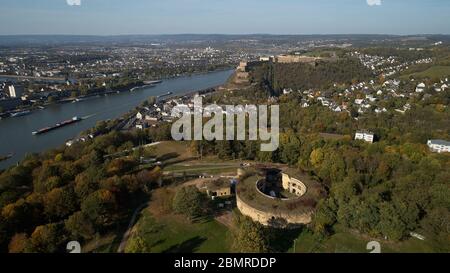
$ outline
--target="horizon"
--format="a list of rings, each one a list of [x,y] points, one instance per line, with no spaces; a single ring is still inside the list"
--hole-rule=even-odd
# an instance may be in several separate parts
[[[401,34],[372,33],[327,33],[295,34],[273,33],[244,33],[240,34],[228,33],[166,33],[144,34],[78,34],[66,34],[62,33],[52,34],[47,34],[43,33],[41,34],[0,34],[0,37],[39,36],[68,36],[103,37],[109,37],[132,36],[186,36],[190,35],[195,36],[393,36],[400,37],[423,36],[450,36],[450,34],[440,33],[423,33]]]
[[[0,20],[0,36],[36,35],[106,36],[145,35],[271,35],[394,35],[399,36],[422,35],[450,35],[448,14],[450,13],[450,4],[444,0],[341,0],[337,1],[325,0],[301,0],[297,1],[291,0],[274,1],[268,0],[248,0],[244,1],[234,0],[223,1],[217,0],[178,0],[154,1],[136,0],[131,3],[125,3],[119,0],[47,0],[36,1],[28,0],[19,1],[7,0],[0,0],[4,12]]]

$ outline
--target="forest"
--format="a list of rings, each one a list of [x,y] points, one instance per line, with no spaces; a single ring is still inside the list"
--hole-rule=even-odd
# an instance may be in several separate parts
[[[411,232],[418,232],[433,242],[435,251],[450,252],[449,224],[450,220],[450,155],[431,153],[426,145],[427,139],[446,138],[450,135],[450,117],[448,92],[415,101],[406,114],[390,113],[363,116],[357,120],[347,113],[337,113],[317,104],[304,108],[299,107],[302,94],[279,95],[284,84],[301,89],[329,85],[338,80],[346,82],[369,77],[368,73],[350,60],[347,67],[339,63],[328,64],[334,68],[296,64],[291,66],[263,65],[252,73],[254,81],[260,83],[249,89],[225,94],[217,93],[206,99],[220,103],[249,102],[255,103],[266,102],[275,94],[280,107],[281,124],[280,147],[276,152],[259,152],[260,143],[249,141],[212,141],[192,142],[192,148],[203,155],[215,155],[224,160],[236,159],[280,163],[304,170],[323,184],[327,190],[327,198],[321,200],[310,229],[317,235],[325,238],[332,235],[338,225],[362,234],[395,242],[407,239]],[[156,186],[162,171],[157,167],[142,171],[138,165],[139,152],[127,158],[116,158],[107,156],[128,150],[144,142],[170,140],[170,124],[150,131],[122,132],[110,132],[83,143],[57,149],[38,155],[29,155],[18,165],[0,173],[0,252],[62,252],[69,237],[84,242],[117,229],[118,225],[122,224],[143,195]],[[244,244],[248,231],[264,237],[259,226],[241,219],[239,224],[244,232],[234,235]],[[360,129],[372,130],[378,140],[372,144],[353,140],[354,132]],[[250,243],[239,247],[240,251],[270,251],[265,245],[254,245]],[[101,123],[92,132],[106,132],[107,124]],[[180,210],[187,211],[181,204]]]
[[[159,167],[141,170],[137,166],[139,157],[146,154],[137,151],[128,157],[114,158],[106,155],[125,151],[140,144],[144,138],[139,132],[131,133],[112,132],[84,143],[78,143],[70,147],[63,147],[38,155],[29,155],[18,165],[0,173],[0,251],[13,253],[32,252],[48,253],[63,252],[68,241],[77,240],[84,243],[109,232],[114,232],[128,220],[128,216],[132,210],[149,190],[154,187],[161,175]]]
[[[275,94],[280,94],[284,88],[291,88],[295,90],[303,90],[317,88],[328,88],[336,83],[343,84],[350,84],[356,82],[366,81],[373,76],[372,72],[362,65],[358,60],[350,58],[344,58],[334,61],[319,61],[314,65],[303,63],[282,64],[276,63],[269,63],[255,67],[252,73],[253,81],[265,84],[271,88]]]
[[[380,115],[365,115],[356,120],[346,112],[336,113],[318,104],[314,104],[307,108],[299,108],[302,95],[298,93],[279,96],[276,102],[280,104],[280,149],[274,152],[260,152],[256,143],[248,141],[202,142],[195,143],[197,150],[204,153],[215,154],[224,159],[239,159],[288,164],[308,172],[324,184],[328,190],[328,197],[320,202],[312,227],[314,233],[325,237],[333,234],[335,225],[344,226],[359,233],[396,242],[407,239],[411,232],[419,232],[432,241],[436,251],[448,252],[450,244],[449,232],[450,214],[450,158],[448,154],[437,154],[430,152],[425,142],[430,139],[447,139],[450,134],[450,110],[444,105],[449,105],[450,99],[447,92],[415,100],[412,109],[404,114],[394,113],[384,113]],[[220,103],[248,100],[266,102],[273,93],[269,85],[263,84],[250,91],[235,92],[233,96],[229,94]],[[377,141],[372,144],[353,140],[355,132],[361,129],[366,129],[375,133]],[[270,67],[265,66],[256,70],[256,74],[262,70],[270,71]],[[260,79],[267,80],[267,75],[259,74]],[[217,95],[212,100],[219,100]]]
[[[448,224],[450,220],[450,174],[448,170],[450,166],[449,155],[431,153],[421,140],[433,134],[422,130],[420,123],[406,123],[398,128],[378,127],[378,131],[383,131],[382,137],[378,142],[371,144],[352,140],[351,127],[345,128],[345,124],[352,126],[351,122],[342,117],[342,129],[329,120],[335,113],[323,113],[327,110],[315,109],[310,114],[300,113],[295,106],[283,105],[282,109],[297,113],[294,124],[301,124],[300,129],[296,126],[285,128],[280,136],[281,148],[274,153],[260,152],[256,143],[248,141],[244,142],[229,141],[225,142],[200,142],[196,144],[198,151],[217,155],[223,159],[239,159],[288,164],[306,171],[323,183],[328,190],[328,198],[321,201],[313,226],[315,232],[324,236],[333,234],[333,225],[339,224],[367,235],[398,241],[408,238],[410,232],[419,230],[436,243],[436,250],[449,252]],[[323,137],[320,133],[331,129],[345,134],[338,138]],[[446,117],[448,122],[448,112],[437,119]],[[374,122],[372,124],[382,125]]]

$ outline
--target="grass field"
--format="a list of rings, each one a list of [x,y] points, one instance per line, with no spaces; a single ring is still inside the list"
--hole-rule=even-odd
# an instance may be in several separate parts
[[[230,164],[231,163],[220,164],[222,163],[214,164],[206,164],[199,163],[201,164],[179,164],[171,165],[163,169],[165,170],[163,171],[176,173],[185,172],[191,174],[202,174],[207,173],[211,175],[227,173],[235,173],[239,165],[234,163]]]
[[[189,148],[190,143],[189,142],[175,141],[164,141],[154,147],[154,151],[157,156],[157,157],[162,158],[168,157],[172,158],[185,159],[189,158],[193,156]]]
[[[393,243],[375,239],[367,238],[350,232],[342,228],[338,228],[335,234],[321,242],[318,241],[311,233],[306,231],[301,233],[299,237],[297,238],[295,246],[295,252],[300,253],[368,253],[371,251],[366,249],[367,244],[371,241],[378,241],[381,245],[381,253],[427,253],[436,252],[430,242],[417,240],[419,239],[411,238],[399,243]],[[294,252],[293,246],[288,252]]]
[[[135,232],[143,238],[152,253],[220,253],[229,251],[228,229],[224,226],[214,220],[207,220],[196,223],[191,223],[179,216],[170,214],[156,217],[147,209],[142,214]]]
[[[406,75],[401,78],[406,79],[407,79],[412,76],[412,77],[417,78],[437,78],[441,79],[450,76],[450,66],[434,66],[424,71],[410,74]]]

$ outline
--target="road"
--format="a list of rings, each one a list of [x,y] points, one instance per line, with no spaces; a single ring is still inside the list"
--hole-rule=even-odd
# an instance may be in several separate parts
[[[10,75],[6,75],[0,74],[0,78],[4,78],[19,79],[23,80],[27,79],[34,80],[53,81],[65,81],[65,78],[57,77],[45,77],[27,76]]]

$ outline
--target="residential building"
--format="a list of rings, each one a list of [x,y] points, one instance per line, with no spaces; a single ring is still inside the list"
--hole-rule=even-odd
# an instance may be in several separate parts
[[[371,143],[373,143],[375,139],[375,137],[374,133],[367,131],[358,131],[355,136],[355,140],[362,140]]]
[[[419,83],[417,86],[415,91],[418,93],[420,93],[424,92],[424,91],[426,87],[425,83]]]
[[[450,152],[450,143],[449,141],[441,140],[429,140],[427,144],[431,151],[439,153],[446,153]]]

